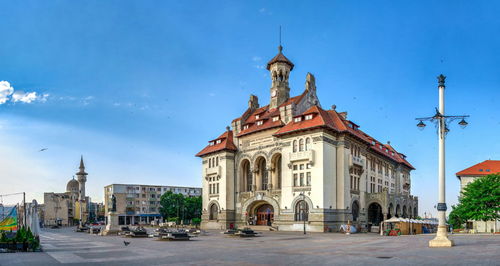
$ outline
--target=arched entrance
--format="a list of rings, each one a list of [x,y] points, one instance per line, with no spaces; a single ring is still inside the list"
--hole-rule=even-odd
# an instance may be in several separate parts
[[[408,218],[407,215],[407,209],[405,205],[403,206],[402,217],[404,218]]]
[[[256,225],[265,225],[270,226],[274,220],[274,211],[273,207],[269,204],[265,204],[258,207],[257,206],[256,213]]]
[[[393,205],[391,202],[388,208],[387,220],[388,219],[390,219],[392,217],[393,213]]]
[[[368,222],[372,224],[373,225],[379,225],[383,218],[382,209],[381,205],[380,205],[377,203],[371,203],[368,208]]]
[[[357,201],[354,201],[352,204],[351,212],[352,212],[353,221],[357,221],[359,214],[359,205]]]
[[[395,216],[398,218],[399,218],[401,214],[400,206],[398,203],[396,206]]]

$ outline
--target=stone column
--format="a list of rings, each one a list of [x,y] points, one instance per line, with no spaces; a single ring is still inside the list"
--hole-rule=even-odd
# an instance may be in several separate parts
[[[336,149],[337,156],[336,161],[336,193],[337,209],[345,209],[344,198],[344,188],[345,190],[344,183],[344,158],[345,144],[344,139],[343,137],[339,137],[338,142]]]

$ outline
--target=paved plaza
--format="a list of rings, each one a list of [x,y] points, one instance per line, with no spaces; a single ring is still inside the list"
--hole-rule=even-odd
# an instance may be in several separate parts
[[[44,229],[41,239],[45,252],[33,253],[16,253],[0,254],[0,265],[54,265],[70,263],[76,265],[276,265],[436,265],[500,265],[500,235],[452,235],[457,247],[446,249],[432,249],[427,247],[428,241],[434,237],[430,235],[384,237],[374,234],[354,234],[349,236],[335,233],[312,233],[305,236],[298,232],[262,232],[258,238],[240,238],[228,237],[217,231],[210,231],[205,235],[194,238],[190,241],[171,242],[167,241],[156,241],[150,238],[124,238],[116,236],[99,236],[73,232],[70,228],[63,229]],[[124,240],[132,242],[127,246],[123,245]]]

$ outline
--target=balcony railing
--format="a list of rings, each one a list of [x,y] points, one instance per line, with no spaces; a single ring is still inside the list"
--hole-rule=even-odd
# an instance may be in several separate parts
[[[216,167],[207,168],[205,169],[205,173],[206,175],[210,175],[214,174],[216,175],[220,175],[220,166],[214,166]]]
[[[349,162],[350,166],[355,165],[357,165],[363,167],[365,166],[365,160],[360,157],[351,155],[350,157],[349,155]]]
[[[309,151],[294,152],[290,153],[290,162],[305,160],[307,160],[310,164],[314,164],[314,151],[312,150],[307,150]]]

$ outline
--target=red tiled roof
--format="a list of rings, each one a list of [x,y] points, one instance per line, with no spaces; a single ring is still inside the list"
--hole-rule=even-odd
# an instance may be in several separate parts
[[[296,122],[293,120],[274,134],[278,136],[296,132],[304,130],[308,130],[316,128],[324,128],[333,130],[339,132],[345,132],[371,145],[371,149],[380,154],[394,161],[405,165],[412,169],[416,169],[404,158],[404,156],[396,151],[393,147],[388,144],[384,145],[357,128],[357,125],[350,121],[344,119],[334,110],[328,110],[326,111],[317,106],[313,106],[301,115],[302,117],[300,122]],[[303,119],[309,114],[313,114],[312,119],[308,120]],[[349,127],[350,123],[354,127]],[[378,148],[382,145],[382,149]],[[374,140],[375,144],[372,144]]]
[[[283,122],[280,119],[276,121],[272,121],[272,118],[281,114],[277,108],[268,111],[268,106],[265,106],[254,111],[248,118],[243,125],[248,125],[249,127],[245,129],[238,133],[237,137],[264,130],[284,126]],[[262,125],[257,125],[257,121],[263,121]],[[257,120],[256,115],[260,115]]]
[[[280,63],[284,63],[288,64],[291,68],[289,69],[292,70],[294,66],[294,65],[290,60],[283,55],[281,51],[278,54],[267,63],[267,70],[270,70],[270,66],[275,63],[280,62]]]
[[[213,143],[213,145],[210,144],[194,156],[200,157],[210,153],[216,152],[224,150],[235,151],[237,151],[237,148],[233,141],[233,133],[230,129],[221,135],[216,139],[209,142],[209,143]],[[216,144],[218,140],[220,140],[220,144]]]
[[[457,177],[462,176],[469,176],[467,175],[476,176],[483,176],[496,173],[500,173],[500,160],[486,160],[482,162],[470,167],[463,170],[457,173],[456,174]]]

